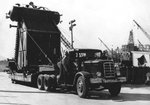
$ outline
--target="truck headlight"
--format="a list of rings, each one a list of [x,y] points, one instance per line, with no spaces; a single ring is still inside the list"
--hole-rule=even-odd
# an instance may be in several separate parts
[[[102,76],[101,72],[98,72],[96,73],[97,77],[101,77]]]
[[[116,71],[117,76],[121,76],[121,75],[120,71]]]

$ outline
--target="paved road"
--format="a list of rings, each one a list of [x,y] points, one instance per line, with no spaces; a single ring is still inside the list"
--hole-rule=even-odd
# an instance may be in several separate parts
[[[87,99],[83,99],[78,97],[77,95],[72,92],[56,92],[54,93],[42,91],[30,86],[18,84],[12,84],[9,78],[8,79],[8,74],[1,72],[0,73],[0,105],[150,105],[150,87],[141,85],[133,86],[132,85],[124,86],[123,87],[119,96],[115,97],[111,97],[107,91],[95,92],[90,92],[91,95],[92,96]]]

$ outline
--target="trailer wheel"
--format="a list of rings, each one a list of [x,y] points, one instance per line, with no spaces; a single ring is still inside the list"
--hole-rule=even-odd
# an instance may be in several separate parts
[[[56,91],[56,84],[57,84],[55,75],[50,75],[49,78],[49,82],[50,86],[49,91],[53,91],[51,92]]]
[[[49,75],[45,75],[44,78],[44,89],[47,91],[55,91],[56,87],[55,76],[53,75],[47,76]]]
[[[10,80],[12,81],[10,82],[15,83],[15,80],[13,79]]]
[[[19,82],[17,80],[11,79],[11,81],[13,84],[17,84]]]
[[[76,85],[77,93],[79,97],[84,98],[87,96],[88,92],[88,83],[86,79],[84,78],[86,77],[80,76],[77,80]]]
[[[111,95],[112,96],[116,96],[120,93],[121,89],[121,83],[114,83],[116,84],[112,84],[109,88],[109,92]]]
[[[38,89],[43,90],[44,90],[44,76],[43,75],[39,75],[37,79],[37,85]]]
[[[44,90],[48,91],[50,88],[49,76],[47,75],[45,75],[44,78]]]

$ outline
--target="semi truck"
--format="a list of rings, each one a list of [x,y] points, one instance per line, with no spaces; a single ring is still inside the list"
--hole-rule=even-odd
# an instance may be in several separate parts
[[[61,36],[61,33],[57,26],[60,20],[60,13],[53,11],[51,11],[44,7],[38,7],[32,4],[23,6],[17,5],[13,7],[12,11],[9,12],[9,17],[11,21],[17,22],[17,26],[10,25],[17,28],[16,35],[16,42],[15,55],[14,60],[10,60],[9,65],[11,70],[10,77],[13,83],[20,81],[30,83],[36,85],[39,89],[48,91],[52,91],[58,88],[66,87],[68,89],[76,90],[78,95],[83,98],[87,97],[90,90],[96,90],[108,89],[111,95],[115,96],[119,94],[121,89],[121,84],[126,82],[126,78],[121,76],[119,72],[116,68],[113,61],[102,57],[102,51],[98,49],[71,49],[72,47],[67,51],[64,57],[62,57],[61,50],[61,41],[67,42],[64,45],[71,45],[66,41],[64,40],[65,38]]]

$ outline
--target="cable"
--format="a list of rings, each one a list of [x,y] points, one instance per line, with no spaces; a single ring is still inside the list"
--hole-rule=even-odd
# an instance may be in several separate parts
[[[26,31],[29,36],[39,49],[43,54],[45,57],[46,59],[47,57],[47,61],[48,60],[50,64],[54,64],[52,62],[46,54],[42,49],[33,38],[28,32],[29,31]]]
[[[66,36],[70,38],[70,35],[67,33],[69,32],[65,32],[65,28],[64,30],[60,25],[58,27],[60,31],[61,29],[61,33],[62,32],[66,35],[68,35]]]
[[[59,30],[61,30],[61,33],[64,35],[64,34],[68,36],[68,38],[70,38],[70,35],[66,34],[65,29],[62,28],[61,26],[58,26]],[[74,35],[74,39],[75,39],[75,41],[77,41],[80,46],[85,47],[85,45],[83,45],[81,42],[82,42],[77,39]],[[63,33],[65,33],[63,34]],[[63,33],[62,32],[63,32]]]

